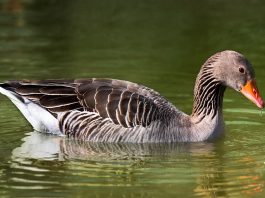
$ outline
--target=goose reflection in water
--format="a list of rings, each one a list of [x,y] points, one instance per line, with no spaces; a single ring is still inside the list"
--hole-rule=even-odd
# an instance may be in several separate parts
[[[232,160],[226,157],[222,151],[223,145],[223,141],[212,143],[163,143],[133,144],[125,143],[121,144],[107,143],[97,143],[87,142],[34,132],[30,132],[26,137],[22,139],[22,145],[13,150],[11,166],[14,168],[19,168],[23,169],[23,165],[37,166],[39,165],[31,164],[32,160],[47,161],[60,161],[64,164],[63,168],[70,169],[74,169],[70,172],[78,172],[80,167],[87,173],[91,171],[94,178],[89,174],[84,175],[88,182],[110,172],[105,172],[106,168],[101,169],[106,165],[112,170],[121,171],[129,178],[124,181],[124,185],[135,186],[134,180],[141,180],[143,185],[147,185],[151,182],[165,184],[169,183],[163,179],[163,175],[171,174],[170,185],[179,184],[180,179],[190,184],[191,189],[196,195],[203,196],[231,196],[237,194],[251,195],[263,191],[264,187],[264,183],[261,175],[254,170],[258,163],[250,156],[236,157]],[[45,171],[51,171],[47,165]],[[78,166],[72,167],[76,162]],[[93,164],[92,169],[88,164]],[[154,171],[158,171],[154,177]],[[113,184],[115,187],[115,175]],[[95,165],[101,167],[99,170]],[[108,176],[113,177],[113,175],[105,175]]]
[[[77,159],[81,159],[85,160],[88,159],[95,160],[99,159],[103,160],[118,159],[130,159],[152,157],[167,157],[179,155],[199,155],[208,154],[212,152],[215,146],[211,143],[143,143],[139,144],[135,143],[105,143],[89,142],[78,140],[65,138],[52,135],[43,134],[35,131],[27,134],[27,136],[22,139],[23,143],[21,146],[13,150],[13,158],[22,158],[26,159],[30,158],[46,160],[58,160]]]

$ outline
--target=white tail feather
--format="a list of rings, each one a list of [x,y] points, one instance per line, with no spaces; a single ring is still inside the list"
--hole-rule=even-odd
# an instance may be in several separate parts
[[[1,93],[9,98],[16,106],[33,127],[34,129],[38,131],[56,134],[63,134],[60,132],[58,120],[49,112],[45,109],[31,101],[23,97],[24,101],[20,100],[17,95],[17,94],[13,92],[0,87],[0,93]]]

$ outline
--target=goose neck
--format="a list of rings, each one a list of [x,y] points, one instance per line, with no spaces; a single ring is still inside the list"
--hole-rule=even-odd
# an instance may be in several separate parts
[[[222,111],[223,97],[225,89],[225,86],[214,77],[211,71],[206,69],[202,69],[197,78],[194,91],[194,102],[191,117],[195,118],[196,117],[200,121],[207,117],[211,119],[212,119],[219,115],[219,116],[222,115]]]

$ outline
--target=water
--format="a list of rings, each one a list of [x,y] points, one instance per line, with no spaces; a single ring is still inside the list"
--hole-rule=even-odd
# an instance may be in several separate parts
[[[19,79],[106,77],[130,80],[154,88],[185,112],[191,112],[193,87],[195,78],[201,64],[211,55],[219,50],[230,49],[239,51],[246,55],[254,65],[261,94],[264,95],[265,79],[264,56],[265,36],[265,5],[263,1],[254,0],[243,3],[239,0],[231,1],[195,1],[159,1],[153,0],[137,1],[108,1],[20,0],[0,0],[0,80]],[[97,144],[64,139],[35,132],[6,97],[0,96],[1,109],[0,114],[0,197],[7,197],[164,197],[264,197],[265,171],[265,158],[264,115],[250,102],[238,93],[227,89],[224,101],[224,115],[226,123],[226,137],[211,143],[171,144]]]

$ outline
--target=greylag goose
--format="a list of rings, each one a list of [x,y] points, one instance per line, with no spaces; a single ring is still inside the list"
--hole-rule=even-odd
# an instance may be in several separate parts
[[[137,143],[152,142],[196,142],[210,140],[217,138],[224,133],[224,125],[222,111],[222,107],[224,91],[228,87],[240,92],[253,102],[260,108],[265,107],[256,85],[254,71],[251,65],[243,55],[234,51],[227,50],[215,54],[208,59],[202,66],[196,80],[194,91],[194,101],[192,113],[188,115],[180,111],[158,93],[151,89],[141,85],[126,81],[110,79],[100,79],[96,78],[86,79],[70,80],[10,81],[0,84],[0,92],[8,97],[17,107],[34,128],[35,130],[45,132],[63,135],[83,140],[98,142],[133,142]]]

